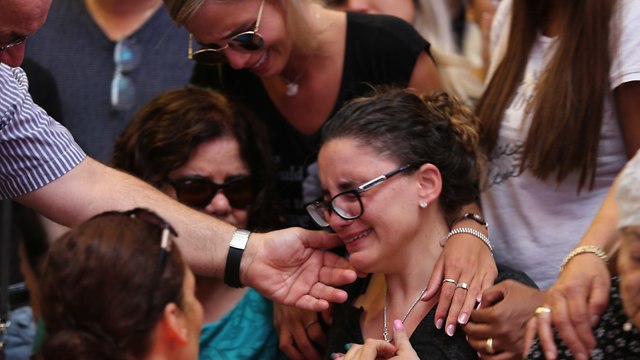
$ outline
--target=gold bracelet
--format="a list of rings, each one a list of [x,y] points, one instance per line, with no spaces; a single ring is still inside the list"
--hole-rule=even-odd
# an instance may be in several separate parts
[[[597,256],[606,264],[608,263],[609,257],[602,249],[596,246],[590,245],[585,246],[581,246],[574,249],[565,257],[560,267],[560,272],[562,272],[567,263],[576,256],[582,254],[587,253],[591,253]]]

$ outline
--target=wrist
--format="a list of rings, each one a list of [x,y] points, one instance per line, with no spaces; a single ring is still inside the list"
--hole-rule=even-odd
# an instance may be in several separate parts
[[[586,254],[591,254],[596,256],[602,260],[606,266],[608,265],[609,257],[605,251],[598,247],[593,245],[587,245],[583,246],[580,246],[572,250],[564,259],[560,267],[560,272],[562,272],[567,264],[574,258],[579,255]]]
[[[241,229],[236,229],[233,234],[230,242],[225,266],[224,279],[225,284],[229,286],[238,288],[244,286],[241,277],[242,270],[241,268],[243,260],[246,258],[245,254],[245,250],[249,242],[251,232]]]
[[[455,219],[451,223],[450,228],[452,228],[460,223],[465,222],[466,225],[469,225],[473,223],[477,224],[481,226],[488,232],[489,226],[485,219],[481,215],[474,213],[468,212],[463,215]]]

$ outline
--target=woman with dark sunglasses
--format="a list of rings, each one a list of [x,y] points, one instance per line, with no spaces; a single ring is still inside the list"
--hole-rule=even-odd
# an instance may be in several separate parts
[[[127,213],[111,212],[98,215],[75,228],[53,243],[43,260],[40,280],[42,312],[47,334],[36,359],[168,359],[195,360],[198,355],[198,336],[202,322],[202,308],[195,296],[194,276],[184,262],[177,246],[173,241],[175,234],[170,225],[154,213],[144,209],[136,209]]]
[[[319,146],[319,132],[325,123],[346,101],[369,92],[372,85],[392,85],[412,88],[420,92],[442,90],[442,84],[429,51],[429,45],[410,24],[391,16],[340,12],[322,7],[312,0],[238,0],[216,1],[190,0],[164,0],[169,12],[178,25],[184,25],[193,36],[187,56],[197,61],[192,81],[198,84],[228,90],[243,100],[267,125],[278,167],[278,192],[282,201],[288,225],[315,227],[304,210],[303,204],[321,195],[317,174],[316,156]],[[462,278],[472,285],[466,297],[442,292],[437,319],[448,327],[464,323],[482,289],[490,286],[497,273],[492,257],[482,242],[469,233],[459,233],[450,240],[438,264],[427,297],[437,296],[438,285],[444,277]],[[313,315],[303,321],[298,320],[295,333],[282,335],[282,345],[292,359],[302,359],[301,349],[310,349],[303,354],[314,359],[313,350],[306,333],[319,334]],[[487,236],[486,228],[470,218],[465,218],[456,227],[465,226]],[[460,211],[459,216],[469,213],[480,214],[480,209],[473,204]],[[472,264],[465,268],[459,264]]]
[[[155,98],[137,114],[130,125],[116,142],[113,165],[145,180],[181,202],[242,229],[266,231],[277,228],[279,223],[278,212],[275,206],[273,186],[274,178],[268,141],[264,130],[248,110],[230,100],[219,92],[193,86],[168,91]],[[249,359],[253,358],[270,359],[283,358],[278,351],[278,340],[273,327],[272,304],[252,289],[228,287],[222,280],[197,276],[197,295],[204,307],[204,325],[200,341],[200,359],[220,358]]]

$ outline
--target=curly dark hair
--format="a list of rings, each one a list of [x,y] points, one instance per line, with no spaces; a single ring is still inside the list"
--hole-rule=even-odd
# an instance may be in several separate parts
[[[239,144],[241,157],[249,167],[253,189],[257,189],[255,199],[249,209],[248,228],[252,230],[268,230],[280,227],[275,188],[275,172],[267,132],[252,112],[218,91],[190,85],[184,88],[166,91],[152,100],[138,112],[131,123],[120,137],[116,139],[111,165],[140,178],[159,188],[165,185],[168,173],[182,166],[187,162],[192,152],[202,143],[227,136],[235,138]]]
[[[388,87],[375,88],[372,95],[354,99],[341,108],[324,127],[321,140],[323,144],[335,138],[348,137],[374,149],[380,156],[395,161],[400,165],[420,163],[431,163],[439,169],[443,179],[443,183],[440,202],[449,220],[456,216],[461,207],[476,200],[479,194],[478,185],[479,170],[477,159],[479,152],[479,122],[471,110],[455,99],[443,92],[426,95],[418,95],[410,90]]]

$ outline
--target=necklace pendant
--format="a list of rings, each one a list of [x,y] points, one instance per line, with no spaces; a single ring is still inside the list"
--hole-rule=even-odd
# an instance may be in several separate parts
[[[286,95],[291,97],[297,95],[298,93],[299,88],[297,83],[291,82],[286,85]]]

